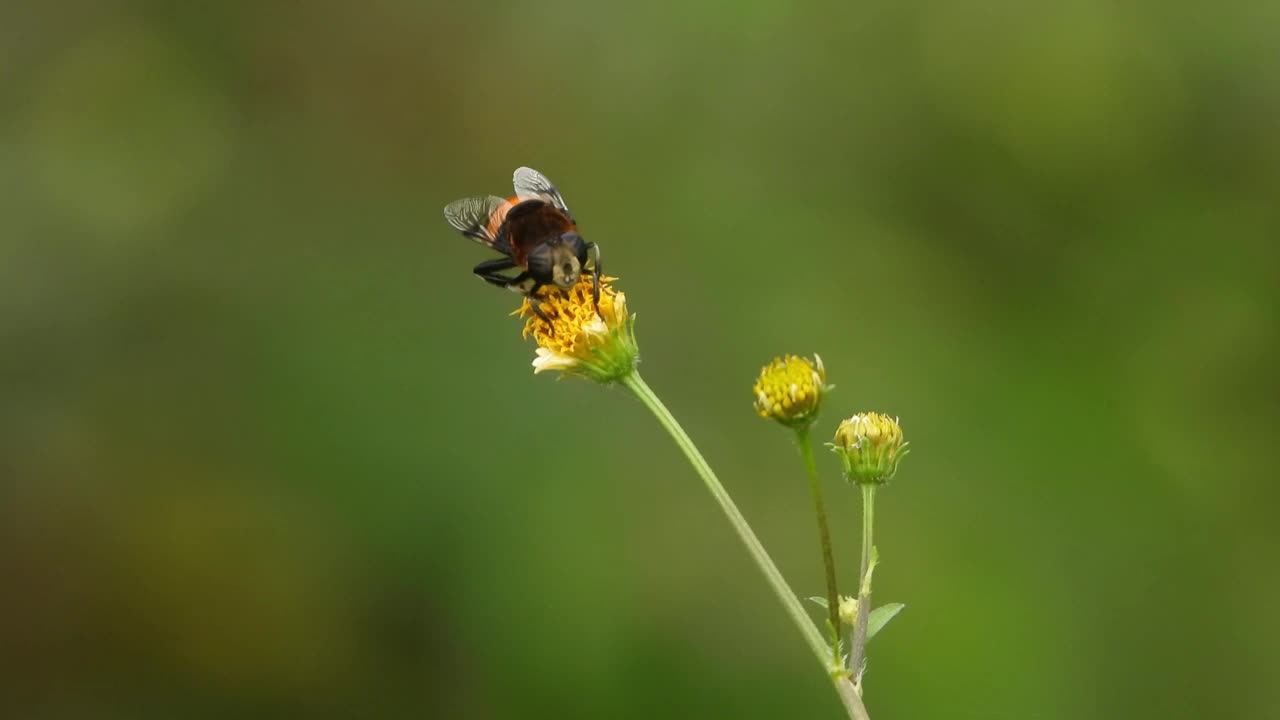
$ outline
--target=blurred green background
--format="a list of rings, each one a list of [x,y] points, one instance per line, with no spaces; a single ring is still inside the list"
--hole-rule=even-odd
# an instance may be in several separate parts
[[[781,352],[821,353],[837,387],[817,431],[829,435],[840,417],[871,408],[900,416],[914,452],[879,502],[877,596],[909,607],[871,646],[868,701],[873,718],[1280,718],[1280,540],[1274,431],[1280,416],[1280,64],[1277,2],[787,2],[175,3],[76,1],[0,5],[0,716],[16,718],[330,717],[443,718],[840,718],[837,699],[700,483],[657,424],[623,391],[532,375],[510,295],[482,285],[469,269],[490,254],[446,228],[439,209],[461,195],[507,192],[514,167],[531,164],[555,180],[637,312],[645,375],[700,444],[799,594],[821,594],[821,568],[801,466],[785,431],[754,416],[749,387],[760,366]],[[858,499],[821,455],[846,588],[857,563]]]

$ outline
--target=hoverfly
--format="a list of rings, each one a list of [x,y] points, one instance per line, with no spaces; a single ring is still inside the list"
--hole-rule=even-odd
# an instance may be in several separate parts
[[[560,192],[544,175],[528,167],[520,167],[513,174],[514,196],[507,199],[495,196],[463,198],[444,207],[445,220],[456,230],[505,256],[482,262],[474,267],[473,272],[488,283],[518,292],[528,298],[535,312],[543,321],[550,322],[542,310],[536,294],[539,288],[550,285],[564,289],[572,288],[585,272],[593,276],[593,300],[599,312],[601,264],[599,246],[582,238]],[[519,274],[507,275],[503,272],[520,268]]]

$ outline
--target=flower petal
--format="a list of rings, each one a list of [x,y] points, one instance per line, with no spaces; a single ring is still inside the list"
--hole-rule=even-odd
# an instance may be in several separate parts
[[[546,370],[564,370],[574,366],[579,362],[575,358],[559,354],[544,348],[539,347],[535,350],[536,356],[532,363],[535,374],[539,373]]]

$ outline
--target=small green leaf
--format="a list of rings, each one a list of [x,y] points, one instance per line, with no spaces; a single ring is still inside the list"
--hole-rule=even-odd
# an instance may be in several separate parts
[[[825,609],[828,608],[828,603],[826,598],[822,597],[813,596],[806,599],[819,605]]]
[[[900,603],[890,603],[876,608],[870,612],[868,620],[867,633],[868,640],[873,637],[894,617],[906,606]]]

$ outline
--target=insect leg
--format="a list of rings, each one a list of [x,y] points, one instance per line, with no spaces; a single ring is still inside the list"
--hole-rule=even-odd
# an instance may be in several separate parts
[[[514,276],[502,275],[501,271],[517,267],[516,263],[511,258],[498,258],[478,264],[473,270],[475,274],[487,282],[493,285],[519,292],[527,298],[533,311],[538,317],[550,326],[551,322],[541,307],[541,303],[537,296],[537,290],[544,284],[534,279],[529,271],[523,271]]]
[[[529,272],[525,271],[512,283],[515,285],[522,283],[530,283],[527,289],[522,292],[534,313],[550,327],[551,321],[542,309],[542,303],[536,292],[545,284],[532,278]]]
[[[599,304],[600,294],[600,279],[602,274],[601,253],[599,246],[593,242],[587,244],[587,249],[592,261],[593,293],[593,302],[597,315],[603,318],[600,314]]]
[[[541,308],[541,302],[535,295],[526,296],[534,313],[542,320],[550,326],[551,322],[547,316]]]
[[[479,263],[472,271],[487,282],[499,287],[507,287],[514,279],[501,274],[501,271],[508,270],[516,267],[515,261],[510,258],[499,258]]]

